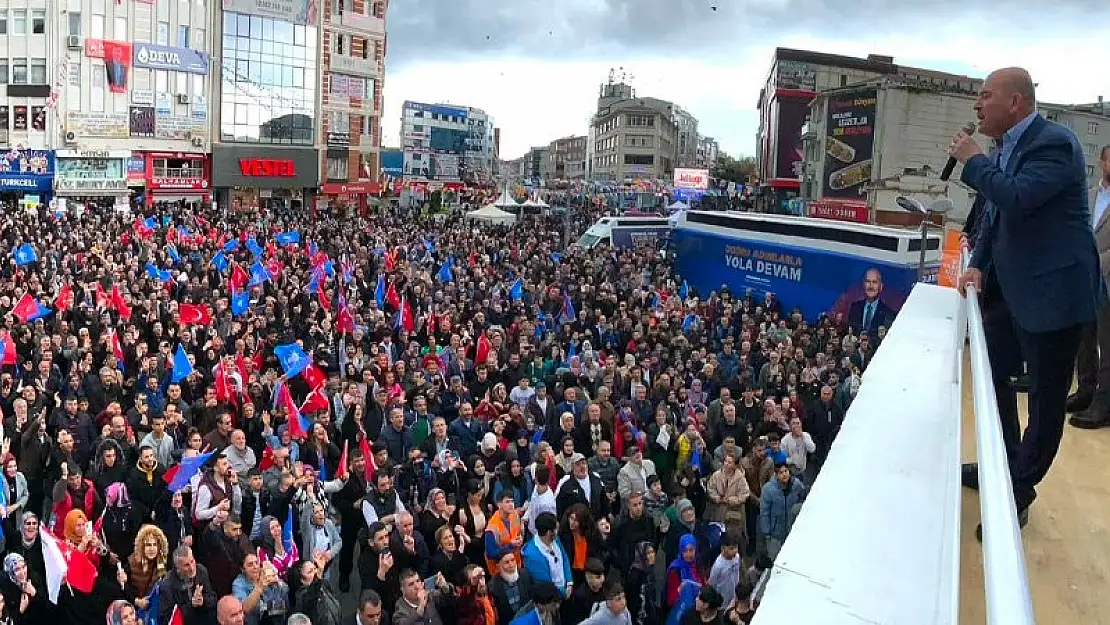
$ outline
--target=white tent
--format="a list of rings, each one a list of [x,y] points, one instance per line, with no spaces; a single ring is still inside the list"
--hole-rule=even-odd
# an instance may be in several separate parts
[[[680,200],[673,203],[666,208],[669,210],[674,211],[678,211],[685,210],[689,209],[689,205],[684,202]]]
[[[513,224],[516,220],[516,216],[513,214],[500,209],[496,204],[491,204],[479,209],[466,213],[466,218],[472,220],[481,221],[495,225],[504,225]]]
[[[506,189],[502,193],[498,199],[489,206],[491,206],[502,209],[509,208],[517,209],[520,205],[511,196]]]
[[[528,207],[533,208],[538,207],[538,204],[530,197],[518,206],[524,207]]]
[[[534,204],[534,205],[539,208],[549,208],[549,205],[541,198],[537,198]]]

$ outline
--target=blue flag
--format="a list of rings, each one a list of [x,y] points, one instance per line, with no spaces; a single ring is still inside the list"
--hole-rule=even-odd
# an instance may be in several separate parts
[[[294,541],[293,512],[291,504],[288,509],[287,515],[282,527],[282,540],[286,553],[292,552]]]
[[[295,231],[289,231],[287,232],[279,233],[275,235],[275,242],[282,246],[299,244],[301,240],[299,232]]]
[[[161,580],[154,585],[147,597],[148,606],[147,610],[137,610],[138,623],[141,625],[160,625],[157,620],[159,616]]]
[[[558,264],[561,262],[561,256],[560,254],[556,252],[552,252],[550,255],[550,259],[551,259],[553,263]]]
[[[533,608],[532,610],[517,617],[510,622],[509,625],[541,625],[542,623],[538,610],[539,609]]]
[[[304,371],[310,363],[309,357],[299,345],[295,343],[287,344],[274,347],[274,352],[287,378],[292,378]]]
[[[319,479],[322,483],[328,481],[328,477],[327,466],[325,458],[322,453],[319,458],[319,462],[318,471]]]
[[[233,292],[231,300],[231,309],[234,317],[240,317],[248,311],[250,304],[250,296],[249,291],[244,290]]]
[[[453,262],[453,257],[448,257],[443,263],[437,273],[437,278],[442,282],[449,282],[453,281],[453,274],[452,270]]]
[[[423,244],[427,252],[434,253],[435,249],[435,244],[426,238],[423,240]]]
[[[523,299],[524,293],[523,285],[522,281],[519,277],[512,285],[509,292],[510,298],[515,301],[519,301]]]
[[[385,274],[380,274],[375,291],[374,296],[379,309],[383,309],[386,292]]]
[[[212,451],[207,453],[182,459],[176,466],[170,469],[173,473],[166,489],[171,493],[176,493],[188,485],[193,476],[197,475],[201,470],[203,466],[218,451]]]
[[[156,230],[158,227],[158,223],[156,218],[152,217],[147,217],[143,222],[144,228],[151,230]]]
[[[29,323],[38,319],[43,318],[53,313],[54,311],[46,307],[41,302],[35,301],[36,307],[36,311],[27,317]]]
[[[689,297],[689,287],[687,282],[685,278],[679,290],[679,294],[680,298],[684,300]]]
[[[315,256],[318,252],[318,248],[315,242],[310,239],[307,244],[307,250],[310,257]]]
[[[568,322],[573,322],[576,318],[576,312],[572,301],[569,294],[564,294],[564,298],[562,307],[559,313],[559,317],[558,321],[561,323]]]
[[[172,367],[171,383],[177,383],[184,379],[195,371],[195,370],[186,353],[183,346],[179,344],[173,358]]]
[[[29,243],[24,243],[13,251],[13,255],[17,266],[22,266],[38,261],[37,253]]]
[[[231,239],[225,243],[222,249],[223,252],[228,253],[232,253],[239,248],[239,243],[237,239]]]
[[[160,273],[157,267],[150,262],[147,262],[145,266],[145,270],[148,276],[153,279],[159,279]]]
[[[247,286],[253,288],[261,285],[270,280],[270,274],[264,265],[260,262],[255,262],[250,269],[250,274],[251,276]]]
[[[694,314],[690,312],[684,319],[682,323],[682,330],[684,333],[690,331],[698,321],[698,317]]]
[[[695,582],[686,580],[682,582],[679,589],[679,594],[678,601],[672,609],[666,621],[666,625],[678,625],[683,622],[683,618],[688,611],[694,608],[697,597],[700,593],[701,585]]]
[[[180,263],[181,259],[179,254],[173,244],[167,244],[165,249],[175,264]]]
[[[247,249],[254,255],[259,256],[265,252],[253,236],[247,239],[246,244]]]
[[[217,252],[213,257],[211,262],[217,269],[221,273],[225,272],[229,266],[229,261],[223,252]]]

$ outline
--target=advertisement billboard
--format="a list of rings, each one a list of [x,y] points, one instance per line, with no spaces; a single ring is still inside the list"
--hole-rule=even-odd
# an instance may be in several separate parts
[[[130,109],[130,135],[133,137],[155,137],[155,111],[154,107],[140,107],[132,106]]]
[[[824,173],[822,184],[822,197],[858,199],[864,196],[866,183],[871,180],[877,93],[875,87],[856,91],[830,94],[827,101]]]
[[[319,11],[318,7],[322,4],[316,0],[222,0],[223,10],[227,12],[233,12],[272,18],[301,25],[315,25],[319,20]]]
[[[804,155],[801,133],[809,114],[809,101],[800,99],[786,97],[778,99],[776,173],[775,178],[801,178]]]
[[[840,314],[851,324],[854,310],[857,314],[870,289],[877,290],[882,311],[892,318],[900,309],[917,278],[917,267],[883,262],[863,257],[825,250],[798,247],[740,237],[733,237],[678,228],[671,232],[676,251],[676,269],[680,276],[701,293],[717,292],[726,284],[735,296],[741,296],[750,288],[758,299],[766,292],[773,292],[788,312],[797,306],[807,320],[814,321],[823,313]],[[931,274],[935,281],[935,263]]]
[[[610,235],[612,246],[620,250],[644,245],[655,247],[662,241],[666,239],[671,229],[669,225],[661,226],[642,225],[622,226],[614,226],[611,230]]]
[[[202,75],[208,75],[209,59],[207,53],[186,48],[180,48],[137,42],[134,43],[133,62],[134,67],[162,70],[178,71]]]
[[[701,190],[703,191],[707,189],[709,181],[709,171],[705,169],[676,168],[674,171],[674,186],[677,188]]]

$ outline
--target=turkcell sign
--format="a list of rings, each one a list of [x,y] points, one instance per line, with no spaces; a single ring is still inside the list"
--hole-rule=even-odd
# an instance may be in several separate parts
[[[201,51],[136,42],[133,51],[133,66],[140,68],[177,71],[205,75],[209,74],[209,58],[207,53]]]

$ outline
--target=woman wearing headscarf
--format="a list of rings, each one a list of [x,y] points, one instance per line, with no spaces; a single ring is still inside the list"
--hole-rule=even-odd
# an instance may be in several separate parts
[[[3,522],[0,526],[6,536],[14,536],[16,528],[15,524],[26,506],[29,498],[29,493],[27,481],[22,473],[18,471],[17,459],[10,453],[6,453],[2,461],[2,482],[0,488],[3,488],[6,503]]]
[[[85,555],[95,567],[99,566],[101,557],[106,551],[93,531],[90,531],[88,519],[82,510],[71,510],[66,516],[64,522],[64,537],[71,547]]]
[[[626,578],[625,590],[627,605],[632,621],[634,625],[656,625],[660,622],[662,609],[659,603],[659,595],[655,572],[656,549],[651,541],[642,541],[637,544],[632,566]]]
[[[533,486],[531,476],[524,469],[524,463],[516,458],[512,458],[503,464],[493,488],[493,500],[498,501],[501,493],[507,490],[512,493],[515,507],[519,510],[523,510],[531,495]]]
[[[666,604],[669,609],[677,603],[682,582],[690,581],[700,584],[705,584],[705,577],[697,568],[697,540],[693,534],[685,534],[679,539],[677,557],[672,561],[667,570],[665,582],[666,586]]]
[[[282,579],[286,579],[288,571],[293,568],[299,559],[298,549],[295,542],[290,545],[290,549],[286,550],[283,540],[283,530],[282,525],[274,516],[266,516],[261,519],[261,529],[260,544],[257,555],[263,564],[268,563],[272,564]]]
[[[454,511],[454,507],[449,504],[446,494],[442,489],[434,488],[429,493],[424,508],[420,514],[420,530],[427,545],[436,545],[435,536],[440,527],[447,526]]]
[[[141,527],[134,538],[132,552],[124,563],[128,574],[128,582],[125,589],[128,596],[133,599],[137,608],[144,611],[149,609],[149,597],[154,587],[166,574],[168,558],[170,553],[168,539],[159,527],[147,524]]]
[[[19,518],[19,539],[10,538],[7,542],[7,552],[21,554],[25,558],[32,581],[37,587],[45,585],[45,567],[41,542],[39,535],[39,519],[34,513],[24,512]]]
[[[45,623],[49,615],[51,604],[49,604],[45,583],[36,584],[32,578],[25,559],[17,553],[9,553],[3,560],[4,575],[0,580],[0,592],[3,596],[4,609],[3,613],[9,620],[0,619],[0,623],[12,622],[18,625],[36,623]]]
[[[107,486],[106,497],[106,504],[103,520],[103,529],[108,548],[121,559],[125,560],[131,555],[134,544],[133,536],[140,523],[139,512],[132,503],[126,485],[121,482],[113,482]]]
[[[139,625],[136,608],[130,603],[125,600],[115,600],[109,606],[106,613],[106,625]]]

